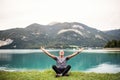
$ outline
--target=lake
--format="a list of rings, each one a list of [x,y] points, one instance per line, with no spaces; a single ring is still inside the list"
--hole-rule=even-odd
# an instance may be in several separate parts
[[[115,73],[120,72],[120,51],[113,51],[91,50],[84,50],[82,53],[72,58],[68,61],[68,64],[72,66],[71,71],[77,71],[90,72],[107,73]],[[40,50],[36,50],[32,49],[34,50],[0,50],[0,70],[14,71],[31,70],[42,70],[51,69],[51,66],[57,63],[53,60],[53,59],[49,57]],[[72,54],[76,50],[65,49],[65,56]],[[59,50],[60,49],[55,50],[56,49],[52,50],[47,50],[51,53],[57,56],[58,56]]]

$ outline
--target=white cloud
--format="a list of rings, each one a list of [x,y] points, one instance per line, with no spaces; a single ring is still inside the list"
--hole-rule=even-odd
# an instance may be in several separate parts
[[[79,22],[84,23],[90,26],[101,30],[105,30],[117,28],[120,28],[120,22],[119,24],[120,18],[120,11],[119,7],[120,0],[0,0],[0,30],[14,27],[25,27],[30,24],[35,22],[38,23],[43,24],[47,24],[53,21],[58,22]]]

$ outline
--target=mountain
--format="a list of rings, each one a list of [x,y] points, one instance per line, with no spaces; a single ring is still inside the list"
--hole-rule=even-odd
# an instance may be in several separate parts
[[[103,32],[99,30],[92,28],[86,25],[81,23],[75,22],[67,23],[69,22],[59,23],[58,22],[56,23],[47,25],[43,25],[35,23],[30,25],[25,28],[17,28],[1,31],[0,32],[0,39],[2,44],[0,48],[3,49],[22,49],[33,49],[41,47],[39,46],[44,46],[52,48],[64,48],[72,46],[92,47],[102,47],[110,40],[115,39],[119,39],[115,37],[117,36],[107,34],[107,32]],[[2,47],[3,43],[2,41],[7,41],[7,44],[3,46]],[[9,44],[9,42],[10,41],[12,41],[13,42]],[[6,39],[9,39],[9,41],[8,40]],[[10,45],[7,45],[8,44]]]
[[[116,29],[114,30],[104,31],[106,34],[116,37],[119,41],[120,37],[120,29]]]

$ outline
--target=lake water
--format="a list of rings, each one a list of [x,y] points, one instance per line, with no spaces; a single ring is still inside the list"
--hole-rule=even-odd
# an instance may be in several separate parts
[[[40,50],[0,50],[0,70],[6,70],[10,71],[19,70],[17,71],[26,70],[42,70],[51,69],[51,66],[57,63],[53,60],[53,59],[49,57]],[[72,58],[68,61],[68,64],[72,66],[71,71],[77,71],[90,72],[107,73],[115,73],[120,72],[120,52],[103,51],[91,50],[84,50],[82,53]],[[65,52],[65,56],[72,54],[76,50],[64,50]],[[59,50],[47,50],[58,57]]]

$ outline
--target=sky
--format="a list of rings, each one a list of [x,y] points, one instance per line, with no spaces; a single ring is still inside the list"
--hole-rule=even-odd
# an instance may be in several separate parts
[[[79,22],[102,31],[116,29],[120,29],[120,0],[0,0],[0,30],[4,30],[14,28],[23,28],[33,23],[37,23],[41,24],[46,25],[52,22]]]

